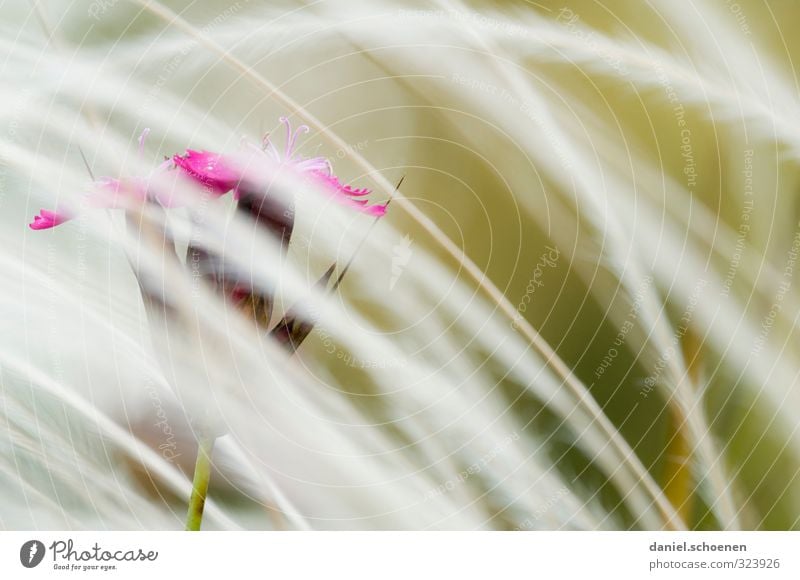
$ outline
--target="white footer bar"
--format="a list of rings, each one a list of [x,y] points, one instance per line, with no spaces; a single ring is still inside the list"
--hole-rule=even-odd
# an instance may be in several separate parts
[[[0,578],[101,578],[130,579],[181,578],[196,574],[209,579],[274,578],[372,580],[421,580],[431,578],[549,578],[554,577],[634,579],[649,578],[762,578],[767,579],[800,578],[800,532],[660,533],[638,532],[200,532],[1,532],[0,537]]]

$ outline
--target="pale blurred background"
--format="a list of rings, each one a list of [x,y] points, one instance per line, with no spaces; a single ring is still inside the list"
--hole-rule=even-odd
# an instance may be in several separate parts
[[[338,297],[330,300],[334,325],[321,324],[290,363],[274,354],[262,363],[277,374],[236,377],[237,387],[214,396],[232,430],[218,448],[208,525],[215,528],[428,529],[797,529],[800,525],[799,357],[796,330],[800,301],[794,274],[800,243],[798,203],[798,104],[796,2],[776,1],[366,2],[94,2],[2,2],[1,260],[2,384],[0,475],[9,494],[0,504],[0,525],[9,529],[47,528],[180,529],[194,451],[192,429],[154,358],[135,280],[120,247],[119,217],[103,212],[44,233],[26,228],[34,213],[80,193],[88,178],[80,149],[97,175],[115,175],[130,164],[142,129],[151,128],[144,158],[152,164],[190,147],[224,151],[271,131],[280,142],[279,115],[311,126],[301,152],[329,157],[341,180],[374,189],[373,200],[387,199],[385,186],[405,176],[400,199],[370,235]],[[349,256],[370,224],[301,213],[290,254],[295,271],[313,281],[331,260]]]

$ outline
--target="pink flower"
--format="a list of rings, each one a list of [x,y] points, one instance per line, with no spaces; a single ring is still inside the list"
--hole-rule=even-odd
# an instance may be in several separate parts
[[[267,136],[260,147],[249,145],[250,153],[254,154],[256,158],[247,158],[246,163],[242,163],[241,156],[228,156],[206,151],[187,150],[186,154],[173,156],[174,163],[189,176],[215,193],[220,195],[232,190],[237,198],[251,190],[262,189],[247,182],[244,178],[242,166],[251,166],[258,163],[258,156],[265,156],[267,160],[281,167],[286,167],[308,177],[337,200],[371,215],[380,216],[385,215],[386,204],[369,205],[365,198],[372,192],[367,188],[358,189],[342,184],[333,173],[330,162],[324,157],[304,158],[296,152],[300,135],[310,132],[306,125],[300,125],[294,132],[289,121],[285,116],[279,119],[286,129],[285,146],[281,152]]]
[[[157,187],[159,179],[163,181],[166,173],[178,169],[178,177],[183,176],[200,185],[210,194],[220,196],[230,191],[261,220],[274,221],[272,214],[276,212],[275,203],[264,199],[263,188],[244,179],[244,172],[240,158],[207,151],[188,150],[182,155],[177,155],[159,165],[149,176],[120,178],[102,177],[94,182],[85,199],[90,207],[114,209],[154,201],[165,207],[184,206],[185,200],[175,199],[168,187]],[[300,125],[294,132],[287,117],[281,117],[280,121],[286,128],[286,142],[283,151],[279,151],[267,136],[260,147],[250,146],[256,157],[247,159],[246,165],[258,163],[260,155],[281,167],[286,167],[306,177],[329,193],[335,200],[377,217],[384,216],[387,204],[369,204],[366,198],[372,192],[365,188],[358,189],[341,183],[332,170],[330,162],[323,156],[304,158],[296,152],[299,135],[310,132],[306,125]],[[51,211],[42,209],[29,226],[35,230],[52,228],[73,218],[77,211]],[[277,225],[283,230],[282,238],[291,233],[291,225],[284,224],[283,217]],[[140,156],[150,129],[146,129],[139,138]]]

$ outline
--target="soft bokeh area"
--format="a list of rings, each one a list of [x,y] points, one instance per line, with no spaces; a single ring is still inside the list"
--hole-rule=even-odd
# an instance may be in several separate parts
[[[194,461],[198,416],[219,429],[204,529],[800,529],[800,337],[800,270],[798,36],[792,32],[800,7],[778,0],[500,2],[323,0],[316,2],[82,0],[59,3],[0,0],[0,435],[0,527],[7,529],[182,529]],[[282,186],[296,201],[294,233],[285,260],[276,241],[238,217],[231,197],[147,214],[135,229],[119,209],[87,209],[76,219],[47,231],[27,228],[40,209],[77,206],[95,177],[139,174],[190,148],[232,153],[267,136],[282,151],[286,141],[281,116],[310,130],[297,136],[300,155],[327,157],[341,182],[371,189],[370,203],[392,202],[379,221],[291,184]],[[316,326],[296,353],[289,355],[191,273],[192,259],[169,271],[142,224],[169,232],[182,259],[195,242],[227,256],[264,288],[277,288],[273,321],[298,302],[307,305]],[[153,324],[136,259],[184,325]],[[353,259],[337,292],[313,292],[313,285],[334,262],[340,271]],[[149,127],[141,152],[136,139]]]

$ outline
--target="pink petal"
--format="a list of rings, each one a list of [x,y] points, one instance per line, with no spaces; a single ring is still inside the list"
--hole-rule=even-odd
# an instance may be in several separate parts
[[[375,204],[363,207],[361,210],[368,214],[377,217],[383,217],[386,213],[388,207],[387,204]]]
[[[173,162],[190,177],[209,189],[216,195],[222,195],[235,188],[241,177],[240,173],[224,156],[212,152],[188,150],[184,156],[174,155]]]
[[[34,221],[28,225],[32,230],[38,230],[49,229],[59,225],[72,218],[71,217],[62,212],[60,213],[42,209],[38,215],[34,217]]]
[[[132,199],[143,201],[146,194],[142,180],[136,178],[132,179],[122,180],[106,177],[101,177],[92,184],[92,189],[84,198],[88,207],[100,209],[111,209],[127,207]],[[75,217],[72,212],[62,211],[52,211],[42,209],[40,214],[34,217],[34,221],[28,226],[32,229],[40,230],[53,228]]]

